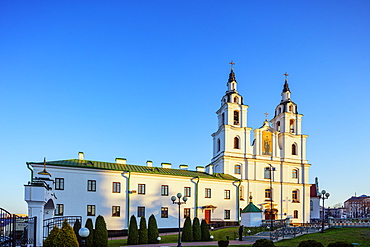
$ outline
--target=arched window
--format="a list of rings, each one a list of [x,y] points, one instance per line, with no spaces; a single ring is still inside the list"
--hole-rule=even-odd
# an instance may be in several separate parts
[[[293,108],[293,106],[291,105],[289,105],[289,112],[292,112]]]
[[[290,121],[290,132],[292,133],[296,132],[294,130],[294,121],[292,118]]]
[[[236,111],[235,109],[234,114],[234,125],[239,125],[239,111]]]
[[[292,144],[292,155],[297,155],[297,146],[294,142],[294,144]]]
[[[236,136],[234,139],[234,149],[240,149],[239,140],[238,136],[237,138]]]
[[[244,187],[242,184],[239,188],[239,196],[240,200],[244,200]]]
[[[278,110],[278,114],[282,113],[281,112],[281,107],[279,107]]]
[[[222,125],[225,124],[225,115],[223,112],[221,116],[222,124],[221,122]]]
[[[239,165],[235,165],[234,168],[234,173],[237,174],[241,174],[241,166]]]
[[[272,200],[272,196],[271,189],[265,189],[265,200]]]
[[[220,139],[217,139],[217,152],[219,152],[221,148],[221,146]]]
[[[297,190],[293,190],[292,193],[292,202],[299,202],[299,191]]]
[[[280,131],[280,122],[279,120],[276,124],[276,127],[277,131]]]
[[[270,167],[265,167],[264,170],[264,178],[266,179],[270,179],[271,177]]]
[[[238,97],[235,96],[234,99],[234,103],[238,103]]]
[[[293,169],[292,172],[292,178],[293,178],[297,179],[298,177],[298,170],[297,169]]]
[[[293,218],[297,219],[298,217],[298,210],[294,210],[293,214]]]

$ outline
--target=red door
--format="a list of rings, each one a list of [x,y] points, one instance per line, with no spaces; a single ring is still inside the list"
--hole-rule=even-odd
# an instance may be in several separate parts
[[[205,210],[205,214],[204,217],[205,215],[205,220],[208,225],[211,219],[211,210]]]

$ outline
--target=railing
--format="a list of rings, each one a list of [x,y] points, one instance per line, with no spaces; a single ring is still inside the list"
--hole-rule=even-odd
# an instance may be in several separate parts
[[[43,234],[44,238],[47,238],[50,232],[53,228],[55,226],[59,226],[57,227],[62,228],[62,224],[66,219],[70,226],[73,227],[76,221],[79,220],[79,221],[82,225],[82,217],[80,216],[65,216],[63,217],[56,217],[44,220],[44,224],[43,226],[44,230]]]
[[[286,237],[295,237],[302,234],[307,233],[311,233],[320,231],[321,227],[321,223],[305,223],[301,225],[303,226],[283,227],[282,227],[274,231],[270,232],[270,239],[273,240],[283,239]]]
[[[277,228],[284,227],[288,224],[289,224],[287,220],[288,219],[280,219],[278,220],[272,220],[272,224],[275,229],[275,227]],[[271,225],[271,220],[262,220],[262,227],[272,226]]]
[[[329,218],[329,226],[332,227],[370,227],[370,218],[348,218],[344,219],[340,218]]]

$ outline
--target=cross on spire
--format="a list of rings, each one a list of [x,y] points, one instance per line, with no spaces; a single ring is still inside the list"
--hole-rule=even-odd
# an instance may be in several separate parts
[[[268,114],[269,116],[268,112],[263,113],[265,114],[266,118],[267,121],[268,119]]]
[[[233,67],[235,64],[232,59],[229,63],[231,65],[231,69],[233,69]]]

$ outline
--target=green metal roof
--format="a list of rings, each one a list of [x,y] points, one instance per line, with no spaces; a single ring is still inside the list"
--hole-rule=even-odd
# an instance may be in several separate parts
[[[48,166],[76,167],[94,169],[123,171],[158,174],[179,176],[196,177],[214,179],[235,180],[239,180],[232,175],[220,173],[209,174],[204,172],[200,172],[188,170],[167,168],[153,167],[138,165],[123,164],[106,162],[86,160],[72,159],[67,160],[49,161],[45,164]],[[36,164],[43,165],[45,162],[27,162],[27,164]]]
[[[251,202],[242,210],[242,213],[257,212],[262,212],[262,210],[260,209]]]

